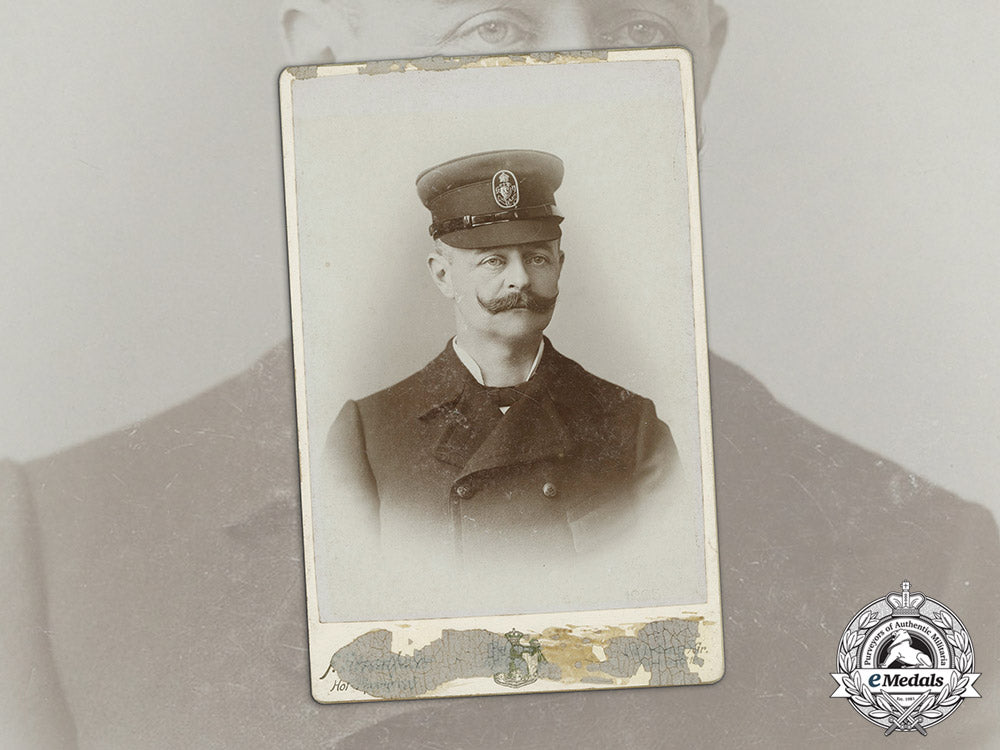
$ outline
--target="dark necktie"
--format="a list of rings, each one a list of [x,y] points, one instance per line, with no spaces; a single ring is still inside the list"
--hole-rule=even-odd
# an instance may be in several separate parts
[[[486,392],[495,405],[501,408],[510,407],[525,394],[527,385],[526,382],[518,385],[509,387],[485,387]]]

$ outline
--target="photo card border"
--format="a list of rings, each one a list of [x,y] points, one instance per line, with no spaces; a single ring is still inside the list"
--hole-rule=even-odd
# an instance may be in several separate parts
[[[279,79],[292,312],[312,693],[317,702],[330,703],[468,695],[482,695],[710,683],[721,679],[724,669],[715,495],[699,194],[696,113],[691,54],[681,48],[398,60],[355,64],[291,67]],[[401,74],[405,72],[513,66],[601,64],[623,61],[664,61],[680,65],[683,92],[690,216],[695,345],[701,449],[701,476],[707,601],[677,606],[381,622],[320,622],[313,539],[302,305],[293,108],[296,87],[311,79],[331,76]]]

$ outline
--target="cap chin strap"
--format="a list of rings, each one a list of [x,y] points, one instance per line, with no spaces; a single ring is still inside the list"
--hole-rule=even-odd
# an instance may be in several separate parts
[[[487,214],[470,215],[438,221],[432,224],[429,229],[431,235],[435,240],[447,234],[457,231],[465,230],[495,224],[519,220],[545,218],[554,218],[560,221],[564,218],[554,204],[520,208]]]

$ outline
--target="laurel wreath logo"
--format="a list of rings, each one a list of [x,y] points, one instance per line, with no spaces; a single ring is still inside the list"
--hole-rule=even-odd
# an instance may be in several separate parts
[[[877,610],[869,610],[860,617],[856,626],[849,628],[842,639],[838,652],[838,666],[843,673],[852,673],[858,667],[858,657],[856,650],[863,640],[867,632],[881,619]]]
[[[864,640],[868,632],[882,619],[876,610],[869,610],[857,619],[857,624],[846,631],[838,650],[838,665],[841,672],[854,675],[852,681],[845,680],[844,687],[852,702],[860,709],[870,709],[861,712],[873,720],[891,720],[887,735],[897,728],[915,728],[922,734],[927,734],[921,725],[924,721],[940,719],[944,716],[943,708],[949,708],[962,701],[962,695],[971,680],[968,676],[973,667],[973,651],[971,641],[966,631],[955,627],[954,618],[945,610],[937,610],[930,619],[939,627],[954,650],[955,669],[965,675],[961,679],[955,673],[936,695],[929,691],[923,694],[909,710],[904,710],[885,693],[873,694],[860,673],[854,673],[858,666],[858,647]]]

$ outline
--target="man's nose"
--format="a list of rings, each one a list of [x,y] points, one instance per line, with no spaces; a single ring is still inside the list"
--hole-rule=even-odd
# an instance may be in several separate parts
[[[505,269],[505,276],[504,280],[507,289],[512,290],[525,290],[530,284],[530,277],[522,260],[519,256],[516,255],[509,259]]]
[[[587,8],[577,0],[550,2],[543,24],[542,33],[537,41],[539,51],[561,51],[595,47],[595,43],[590,14]]]

